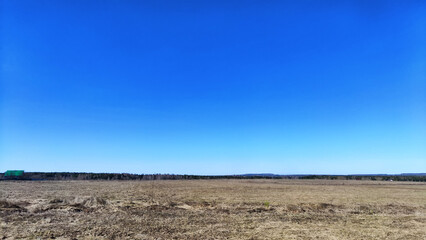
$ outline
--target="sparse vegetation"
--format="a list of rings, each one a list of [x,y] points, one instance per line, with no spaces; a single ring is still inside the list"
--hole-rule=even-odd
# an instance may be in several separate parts
[[[268,208],[270,207],[270,203],[267,201],[265,201],[264,204],[265,207]]]
[[[426,234],[426,184],[417,182],[352,181],[340,180],[317,180],[247,179],[240,180],[138,181],[0,181],[0,239],[47,239],[51,238],[64,239],[423,239]]]

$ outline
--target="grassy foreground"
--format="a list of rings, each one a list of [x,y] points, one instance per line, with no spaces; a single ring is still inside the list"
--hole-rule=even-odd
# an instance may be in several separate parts
[[[305,180],[178,180],[172,181],[0,181],[0,239],[47,239],[51,238],[62,239],[426,239],[426,183],[400,182]]]

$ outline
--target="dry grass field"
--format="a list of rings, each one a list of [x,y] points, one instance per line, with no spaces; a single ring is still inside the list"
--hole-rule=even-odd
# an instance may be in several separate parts
[[[21,181],[0,181],[0,239],[194,239],[417,239],[426,239],[426,183],[401,182],[303,180],[181,180],[177,181]]]

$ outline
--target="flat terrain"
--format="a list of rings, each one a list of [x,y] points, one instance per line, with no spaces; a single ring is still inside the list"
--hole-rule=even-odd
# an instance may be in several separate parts
[[[426,239],[426,183],[404,182],[314,180],[183,180],[181,181],[44,181],[0,182],[0,239],[47,239],[51,238],[62,239],[358,239]]]

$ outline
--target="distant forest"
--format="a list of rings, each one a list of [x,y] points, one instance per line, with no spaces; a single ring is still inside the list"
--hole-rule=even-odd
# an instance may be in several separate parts
[[[411,174],[389,175],[283,175],[261,174],[231,175],[216,175],[212,176],[194,175],[184,175],[162,174],[139,174],[117,173],[90,173],[68,172],[25,172],[22,176],[16,177],[10,177],[4,176],[4,173],[0,173],[0,180],[181,180],[204,179],[316,179],[339,180],[365,180],[388,181],[407,181],[426,182],[426,174]]]

